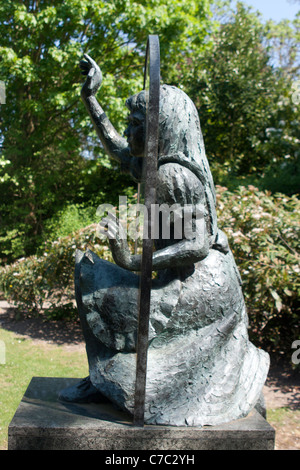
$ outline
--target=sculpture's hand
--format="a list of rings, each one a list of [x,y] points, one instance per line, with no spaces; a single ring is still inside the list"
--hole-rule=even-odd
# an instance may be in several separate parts
[[[96,63],[88,54],[84,54],[85,60],[80,60],[80,66],[82,74],[88,76],[82,88],[81,93],[82,98],[87,98],[90,96],[94,96],[100,87],[102,82],[102,75],[101,71],[99,67]]]
[[[128,247],[126,234],[118,218],[114,217],[111,213],[109,215],[101,220],[101,227],[106,229],[106,234],[108,237],[111,251],[116,264],[126,269],[131,269],[132,261],[132,256]]]

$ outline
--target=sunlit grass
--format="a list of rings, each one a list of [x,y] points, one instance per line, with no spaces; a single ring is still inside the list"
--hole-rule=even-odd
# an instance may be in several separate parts
[[[269,409],[267,412],[267,417],[268,421],[274,428],[276,433],[275,436],[275,449],[288,450],[300,450],[300,409],[293,410],[288,407],[282,407],[275,409]]]
[[[88,368],[85,350],[81,351],[69,351],[60,346],[45,343],[41,344],[36,344],[32,341],[14,333],[0,329],[0,340],[4,341],[5,349],[5,364],[0,364],[0,449],[7,449],[7,434],[8,426],[23,396],[30,381],[33,376],[54,377],[84,377],[88,375]]]

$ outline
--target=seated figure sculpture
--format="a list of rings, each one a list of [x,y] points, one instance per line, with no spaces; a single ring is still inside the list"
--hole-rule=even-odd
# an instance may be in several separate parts
[[[162,85],[160,91],[159,134],[156,204],[187,204],[203,208],[202,223],[198,224],[193,219],[194,237],[176,239],[159,237],[155,242],[153,257],[153,269],[159,273],[152,282],[145,412],[145,423],[181,426],[216,425],[246,416],[255,407],[259,410],[263,386],[269,369],[269,356],[253,345],[248,338],[248,321],[239,273],[226,237],[217,225],[215,190],[205,151],[197,110],[187,95],[177,87]],[[138,273],[141,265],[141,255],[131,254],[125,237],[117,236],[109,241],[115,263],[102,260],[91,251],[85,253],[77,252],[75,274],[76,299],[86,345],[90,375],[76,386],[63,390],[59,398],[69,401],[83,401],[107,399],[132,416],[134,405],[139,278]],[[95,97],[102,80],[101,68],[87,54],[81,64],[82,71],[87,77],[82,89],[82,98],[107,154],[121,164],[121,171],[129,173],[135,181],[141,181],[145,142],[146,92],[141,92],[129,98],[126,103],[130,113],[128,127],[125,133],[127,140],[117,133]],[[122,229],[118,220],[109,220],[116,227],[115,233],[120,234]]]

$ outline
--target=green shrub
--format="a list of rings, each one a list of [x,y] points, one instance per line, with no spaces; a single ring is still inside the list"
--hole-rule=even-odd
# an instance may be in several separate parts
[[[53,242],[46,242],[42,256],[31,256],[27,258],[23,258],[12,264],[0,269],[0,289],[3,293],[5,298],[17,307],[19,314],[28,315],[37,315],[44,311],[47,317],[51,319],[72,318],[74,314],[77,316],[73,303],[74,295],[74,274],[75,252],[77,248],[83,251],[90,248],[102,258],[111,259],[110,252],[105,244],[99,244],[96,233],[96,223],[85,228],[78,230],[74,234],[60,238]]]
[[[44,233],[44,239],[48,241],[50,240],[53,241],[59,238],[67,236],[73,234],[79,230],[92,224],[95,220],[96,208],[88,206],[89,207],[84,207],[79,204],[70,204],[65,206],[62,210],[57,211],[57,213],[50,219],[45,222]]]
[[[296,158],[287,158],[290,156],[286,156],[284,160],[273,162],[265,167],[263,174],[258,175],[252,174],[245,176],[236,176],[227,171],[225,167],[221,165],[217,168],[213,168],[213,173],[214,181],[218,183],[221,186],[225,186],[231,191],[235,191],[241,186],[254,186],[262,191],[269,190],[272,194],[281,193],[290,196],[299,193],[300,183],[300,155]]]
[[[294,340],[299,338],[299,293],[300,289],[299,276],[299,244],[300,226],[299,222],[300,202],[296,196],[288,197],[282,194],[272,196],[270,192],[262,192],[253,186],[241,187],[232,193],[223,187],[217,187],[218,210],[219,224],[227,235],[243,280],[243,289],[250,319],[250,329],[249,334],[255,343],[276,352],[288,352],[291,356],[291,345]]]

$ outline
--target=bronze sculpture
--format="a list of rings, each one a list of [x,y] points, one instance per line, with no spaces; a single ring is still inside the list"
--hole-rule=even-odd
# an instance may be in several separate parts
[[[260,407],[262,389],[269,367],[268,355],[251,344],[247,334],[248,321],[239,274],[225,235],[217,226],[215,190],[205,151],[197,110],[185,92],[164,84],[160,89],[158,158],[156,204],[193,206],[202,216],[192,218],[193,236],[177,238],[171,220],[171,233],[168,239],[160,235],[156,241],[152,261],[153,269],[159,272],[152,284],[150,315],[145,421],[149,424],[188,425],[195,426],[220,424],[245,416],[255,407]],[[109,240],[115,264],[100,259],[93,253],[77,252],[75,281],[77,305],[86,342],[90,376],[76,386],[61,392],[60,398],[69,401],[110,400],[122,409],[133,415],[136,351],[137,313],[139,277],[135,272],[141,269],[141,255],[131,255],[119,221],[110,219],[110,228],[115,236]],[[127,140],[118,134],[103,111],[95,96],[101,84],[102,74],[97,64],[87,55],[80,65],[87,78],[82,90],[82,97],[96,130],[107,153],[121,164],[121,171],[129,173],[135,181],[142,181],[147,93],[143,91],[129,98],[126,103],[129,110],[129,124],[125,134]]]

